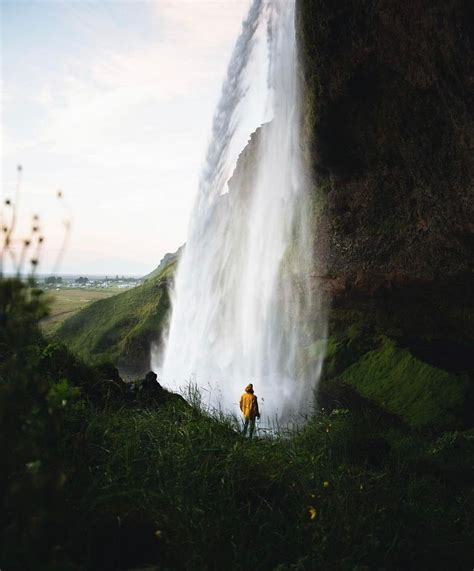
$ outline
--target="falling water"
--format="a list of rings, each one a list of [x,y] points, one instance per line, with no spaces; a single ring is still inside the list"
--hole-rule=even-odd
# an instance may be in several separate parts
[[[162,383],[177,389],[193,381],[207,394],[210,405],[237,412],[239,397],[246,383],[253,382],[265,418],[285,422],[307,412],[313,402],[313,391],[319,376],[324,350],[325,322],[319,294],[310,277],[313,260],[310,196],[301,157],[299,96],[293,2],[289,0],[254,0],[234,50],[213,122],[212,135],[190,224],[187,242],[176,274],[171,322],[163,356],[153,355],[153,365],[160,365]],[[265,49],[268,75],[264,108],[271,110],[272,118],[258,129],[241,155],[230,181],[235,162],[231,149],[236,140],[241,117],[245,116],[253,81],[250,63],[261,48],[262,29],[267,37]]]

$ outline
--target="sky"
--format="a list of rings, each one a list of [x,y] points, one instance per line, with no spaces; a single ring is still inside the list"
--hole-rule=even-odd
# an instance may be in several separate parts
[[[18,165],[22,166],[17,208],[18,213],[17,240],[29,234],[32,217],[38,214],[45,240],[40,259],[39,273],[104,274],[144,275],[156,267],[162,256],[183,244],[210,133],[212,118],[234,43],[249,6],[249,0],[92,0],[1,0],[1,183],[2,205],[6,198],[14,199]],[[55,267],[69,221],[71,228],[66,251],[59,268]]]

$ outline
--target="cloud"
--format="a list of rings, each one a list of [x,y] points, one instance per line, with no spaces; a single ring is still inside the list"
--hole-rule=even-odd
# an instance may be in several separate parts
[[[92,43],[89,47],[98,46],[90,59],[83,60],[74,56],[67,58],[55,69],[51,66],[40,88],[23,98],[42,107],[42,121],[35,133],[29,133],[28,142],[7,140],[5,146],[12,154],[36,145],[61,155],[84,155],[106,164],[122,163],[124,155],[140,157],[154,135],[161,137],[165,132],[172,137],[174,133],[185,134],[187,125],[192,130],[192,122],[186,111],[186,105],[194,107],[193,113],[199,112],[195,103],[199,98],[207,102],[210,97],[215,101],[231,47],[230,39],[236,36],[244,2],[215,3],[182,1],[166,2],[157,1],[149,3],[151,15],[159,21],[161,33],[152,42],[133,48],[116,46],[100,48],[101,42]],[[95,22],[93,38],[102,37],[105,31]],[[84,25],[90,32],[87,20]]]
[[[64,10],[59,21],[63,27],[49,52],[47,36],[41,37],[44,59],[34,61],[34,71],[23,70],[23,75],[9,74],[6,79],[4,104],[7,122],[2,138],[5,178],[10,178],[17,162],[24,164],[30,180],[24,191],[26,200],[39,209],[41,196],[61,186],[70,200],[75,220],[68,265],[82,264],[96,252],[94,259],[122,258],[120,250],[135,258],[137,264],[152,267],[167,250],[174,249],[183,242],[201,164],[210,130],[212,116],[231,51],[249,2],[219,2],[174,0],[126,3],[48,3],[49,9]],[[47,246],[54,251],[58,226]],[[15,54],[6,52],[4,57],[14,59]],[[77,271],[87,271],[82,265]]]

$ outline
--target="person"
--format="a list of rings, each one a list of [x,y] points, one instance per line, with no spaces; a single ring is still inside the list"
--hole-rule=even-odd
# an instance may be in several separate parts
[[[245,388],[245,390],[240,399],[240,408],[244,417],[243,435],[247,435],[247,431],[249,428],[249,438],[252,438],[255,428],[255,424],[256,418],[260,418],[257,396],[254,393],[253,386],[250,382]]]

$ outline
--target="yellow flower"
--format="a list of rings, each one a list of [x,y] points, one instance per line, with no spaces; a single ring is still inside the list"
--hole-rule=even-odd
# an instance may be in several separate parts
[[[328,488],[330,484],[329,485],[329,481],[324,481],[323,484],[323,488]]]
[[[155,536],[158,540],[159,539],[162,537],[162,531],[158,529],[155,532]]]
[[[313,506],[308,506],[308,510],[309,516],[312,521],[316,519],[317,515],[317,509]]]

